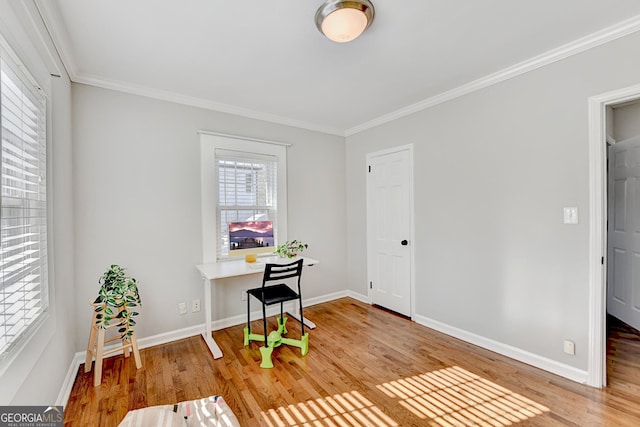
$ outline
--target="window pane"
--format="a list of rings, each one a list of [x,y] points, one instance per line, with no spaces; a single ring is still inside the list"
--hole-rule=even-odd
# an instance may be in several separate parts
[[[227,256],[229,251],[228,223],[242,221],[273,221],[274,236],[277,236],[277,205],[276,200],[277,160],[274,156],[254,155],[250,153],[240,153],[220,150],[216,152],[216,175],[218,186],[216,220],[219,236],[217,244],[217,252],[218,258]]]
[[[0,361],[9,358],[20,346],[39,323],[48,308],[47,282],[46,173],[46,101],[40,90],[32,85],[31,81],[11,59],[6,51],[0,49],[0,132],[1,138],[0,165]]]

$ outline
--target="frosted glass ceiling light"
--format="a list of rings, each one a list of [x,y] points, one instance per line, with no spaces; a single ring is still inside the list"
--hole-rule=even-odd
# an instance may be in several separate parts
[[[374,17],[374,8],[372,3],[367,0],[350,1],[328,0],[320,6],[315,16],[316,25],[322,34],[331,40],[337,42],[347,42],[353,40],[362,34],[371,23]]]

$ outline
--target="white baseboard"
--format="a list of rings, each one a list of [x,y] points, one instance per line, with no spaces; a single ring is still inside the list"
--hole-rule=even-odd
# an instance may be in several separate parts
[[[174,331],[159,334],[139,339],[138,344],[140,349],[162,344],[198,335],[204,330],[204,323],[202,324],[193,326]],[[74,354],[66,376],[56,401],[56,405],[66,406],[69,397],[79,368],[86,360],[87,351],[81,351]],[[106,352],[118,346],[117,345],[105,346]],[[121,354],[123,352],[116,352],[111,357]]]
[[[445,324],[416,314],[412,320],[419,324],[489,350],[580,383],[586,383],[588,376],[587,372],[517,348]],[[204,323],[185,328],[138,339],[138,344],[141,349],[164,344],[174,341],[199,335],[205,328]],[[74,383],[79,366],[86,360],[86,351],[76,352],[73,358],[56,402],[56,405],[66,405]],[[368,296],[349,290],[347,290],[304,300],[304,308],[346,297],[350,297],[366,304],[370,303]],[[246,321],[246,315],[244,314],[217,320],[212,323],[213,330],[218,330],[242,324]],[[278,313],[278,307],[272,307],[267,310],[268,317]],[[253,311],[250,318],[257,319],[263,314],[259,311]],[[294,303],[285,304],[285,311],[291,311],[294,307]]]
[[[346,296],[348,296],[361,302],[367,304],[371,304],[371,301],[368,295],[365,295],[349,290]]]
[[[84,356],[80,353],[76,353],[73,358],[70,365],[59,393],[57,397],[55,405],[58,406],[66,406],[69,397],[74,384],[79,366],[83,363],[86,356],[86,352],[83,352]]]
[[[204,331],[205,327],[204,323],[189,327],[137,339],[138,343],[140,349],[151,347],[199,335]],[[86,350],[75,353],[56,401],[56,405],[66,406],[69,397],[80,365],[85,362],[86,356]],[[341,298],[349,296],[359,300],[362,296],[348,291],[342,291],[313,298],[303,300],[303,306],[307,307]],[[246,322],[246,314],[235,316],[217,320],[212,323],[212,330],[218,330],[242,324]],[[279,311],[278,307],[271,307],[267,309],[267,316],[277,315]],[[251,318],[254,319],[261,318],[262,314],[260,310],[252,311]],[[285,304],[285,311],[291,311],[296,307],[294,303]],[[117,345],[105,346],[105,350],[117,347]],[[122,353],[113,353],[112,357]]]
[[[495,341],[490,339],[437,321],[423,316],[416,315],[413,320],[417,323],[448,335],[516,360],[580,383],[587,384],[588,372],[523,350],[506,344]]]

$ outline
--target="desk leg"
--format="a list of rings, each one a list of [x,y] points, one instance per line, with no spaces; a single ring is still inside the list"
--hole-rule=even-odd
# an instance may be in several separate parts
[[[202,334],[205,342],[213,355],[214,359],[222,358],[223,356],[222,352],[218,345],[213,338],[212,333],[212,304],[211,293],[212,281],[203,277],[204,293],[205,321],[205,330]]]
[[[289,312],[288,313],[290,317],[291,317],[299,322],[301,322],[300,315],[300,311],[298,306],[296,305],[293,311]],[[310,329],[314,329],[316,328],[316,324],[305,317],[303,317],[302,320],[304,323],[304,325]]]

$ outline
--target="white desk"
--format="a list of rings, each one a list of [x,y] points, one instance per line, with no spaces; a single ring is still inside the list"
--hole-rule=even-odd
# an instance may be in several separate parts
[[[272,257],[258,258],[257,263],[246,263],[244,258],[237,260],[217,262],[197,265],[196,268],[200,273],[203,280],[204,290],[205,326],[205,330],[202,335],[212,354],[215,359],[223,357],[222,352],[212,336],[212,287],[218,279],[255,274],[263,274],[265,263],[288,263],[296,261],[298,259],[283,259],[276,256]],[[302,257],[305,266],[312,266],[319,263],[317,260],[306,257]],[[301,319],[292,314],[293,317],[300,321],[304,321],[305,325],[313,329],[316,326],[306,318]]]

